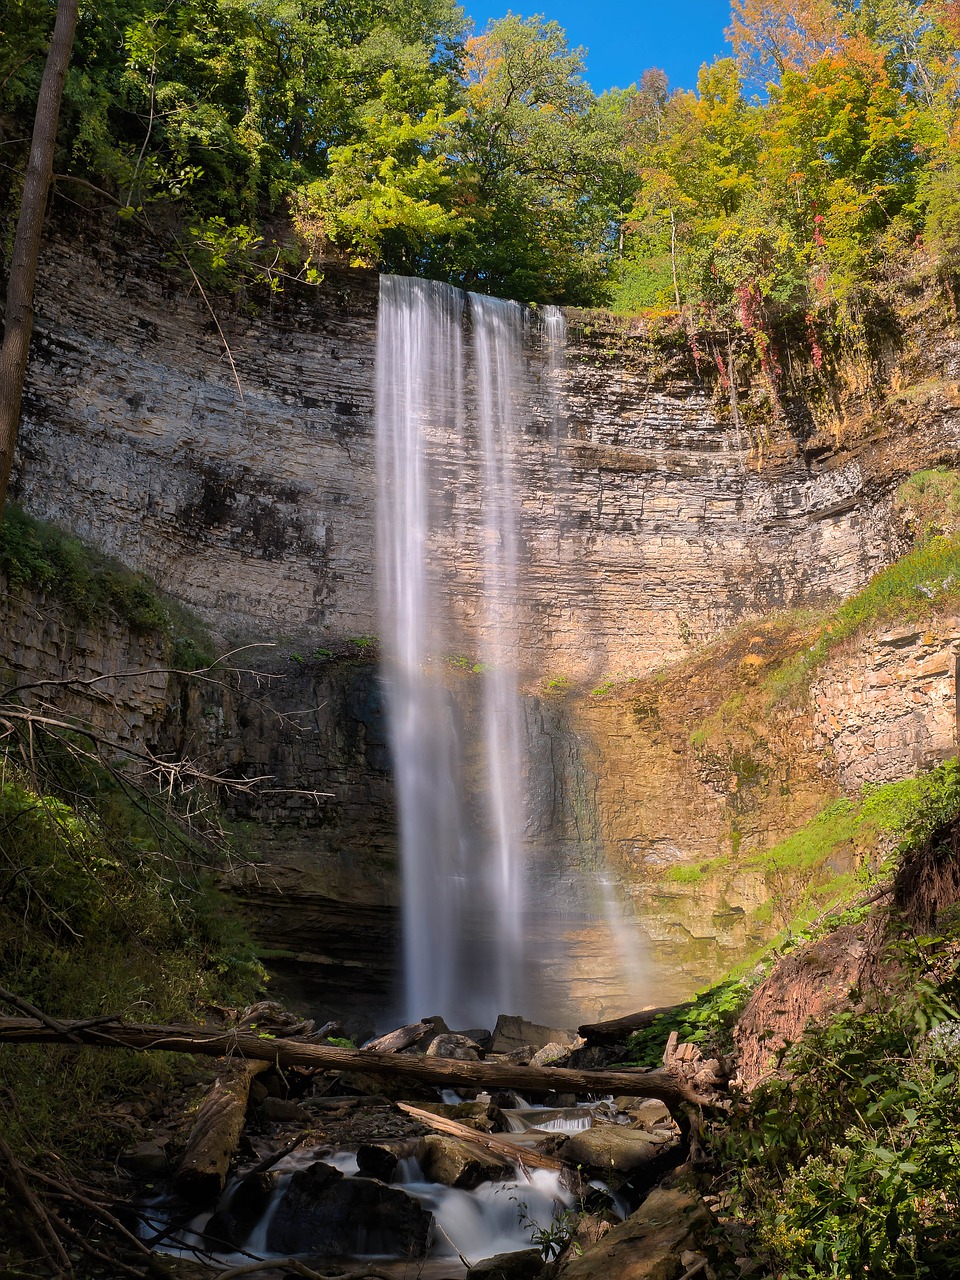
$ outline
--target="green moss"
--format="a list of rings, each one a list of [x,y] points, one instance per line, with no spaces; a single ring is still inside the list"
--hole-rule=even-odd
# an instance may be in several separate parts
[[[664,882],[679,884],[695,884],[701,882],[705,875],[706,862],[701,864],[687,865],[683,864],[668,867],[661,878]]]
[[[55,527],[34,519],[13,504],[7,506],[0,529],[0,567],[12,587],[23,586],[48,593],[62,604],[69,617],[78,624],[93,624],[108,617],[122,623],[138,634],[156,633],[169,643],[172,664],[186,669],[209,665],[214,656],[206,628],[188,611],[162,595],[150,579],[95,551]]]
[[[960,533],[960,472],[943,467],[916,472],[898,488],[895,499],[895,507],[904,523],[910,528],[918,541],[923,542],[934,536]]]
[[[960,597],[960,534],[932,536],[872,578],[862,590],[841,604],[826,618],[810,646],[785,661],[764,681],[771,703],[776,702],[804,686],[837,646],[877,623],[917,621],[930,614],[936,606]]]

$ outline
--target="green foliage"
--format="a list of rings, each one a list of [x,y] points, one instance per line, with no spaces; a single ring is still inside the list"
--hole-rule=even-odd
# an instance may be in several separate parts
[[[960,1193],[960,1088],[956,1066],[960,1040],[960,909],[948,906],[925,937],[893,914],[868,992],[851,994],[854,1004],[780,1049],[779,1073],[736,1101],[728,1118],[710,1125],[708,1140],[721,1175],[712,1186],[721,1193],[726,1213],[738,1217],[754,1237],[747,1250],[777,1280],[861,1280],[867,1276],[898,1280],[954,1274],[960,1261],[955,1211]],[[868,833],[887,855],[886,871],[910,866],[934,841],[953,850],[960,813],[960,767],[955,760],[919,778],[865,790],[859,802],[839,802],[824,812],[804,837],[815,845]],[[692,1008],[635,1037],[634,1054],[651,1065],[655,1049],[670,1028],[711,1048],[723,1048],[724,1005],[740,1005],[775,957],[769,953],[745,981],[733,978],[698,997]],[[792,945],[864,917],[870,908],[855,902],[847,911],[795,934]],[[810,846],[797,846],[797,835],[775,852],[806,856]]]
[[[690,1004],[680,1006],[676,1012],[661,1015],[647,1028],[633,1033],[629,1038],[627,1062],[631,1065],[655,1067],[661,1064],[664,1045],[671,1032],[676,1031],[681,1043],[697,1043],[708,1055],[729,1053],[732,1047],[731,1030],[752,992],[768,971],[771,961],[766,961],[746,976],[730,978],[698,994]]]
[[[174,602],[161,597],[153,583],[145,575],[131,571],[54,527],[31,517],[14,505],[7,505],[0,529],[0,571],[6,574],[11,587],[23,586],[46,592],[62,603],[75,622],[89,624],[108,617],[122,623],[138,634],[158,633],[170,643],[172,664],[188,669],[211,663],[213,656],[209,638],[198,620]]]
[[[81,7],[75,54],[65,88],[57,169],[105,188],[118,200],[118,216],[168,236],[172,261],[187,262],[207,282],[229,289],[260,279],[276,289],[288,275],[314,282],[325,255],[453,281],[530,301],[683,309],[686,321],[740,328],[752,339],[775,405],[780,372],[774,334],[785,315],[800,319],[818,369],[827,337],[835,341],[885,299],[891,260],[913,262],[924,234],[945,268],[953,272],[958,241],[956,22],[949,5],[821,3],[813,36],[796,16],[735,0],[738,62],[724,57],[701,69],[696,92],[671,92],[663,72],[638,66],[639,84],[596,96],[584,81],[584,55],[553,20],[509,13],[474,36],[455,0],[347,0],[331,7],[306,0],[106,0]],[[0,46],[0,110],[19,136],[26,136],[55,7],[51,0],[17,0],[5,6]],[[764,102],[748,95],[754,57],[765,67]],[[8,143],[8,165],[23,166],[25,148]],[[771,39],[790,47],[790,57],[771,55]]]
[[[824,1276],[850,1280],[868,1275],[897,1280],[954,1274],[960,1259],[956,1230],[956,1206],[960,1190],[960,1089],[955,1065],[960,1023],[946,998],[955,999],[954,983],[939,989],[920,975],[921,962],[929,963],[937,951],[956,946],[953,938],[932,940],[908,959],[912,972],[889,1005],[842,1013],[824,1026],[809,1031],[788,1051],[783,1065],[791,1076],[762,1085],[737,1112],[727,1135],[718,1136],[715,1147],[739,1167],[731,1197],[740,1212],[756,1218],[758,1241],[772,1272],[784,1280]]]
[[[193,1018],[206,1003],[230,1003],[252,997],[263,977],[245,933],[213,885],[211,857],[165,817],[160,803],[135,803],[102,772],[59,755],[53,745],[42,753],[58,784],[45,787],[5,757],[0,782],[0,961],[6,986],[54,1017],[77,1018],[119,1014],[150,1023]],[[163,1082],[172,1068],[162,1056],[38,1046],[0,1049],[0,1107],[8,1140],[25,1151],[51,1146],[68,1156],[94,1151],[110,1132],[110,1103]]]
[[[912,474],[897,490],[895,504],[901,518],[919,542],[924,542],[937,535],[955,535],[960,533],[960,473],[942,466]]]
[[[548,692],[557,693],[567,691],[572,687],[572,683],[568,676],[562,676],[551,677],[546,680],[545,687]]]
[[[778,912],[783,928],[770,945],[721,983],[698,994],[692,1005],[658,1018],[651,1027],[634,1034],[629,1042],[630,1060],[646,1066],[655,1066],[669,1032],[677,1029],[682,1040],[696,1043],[713,1053],[730,1052],[729,1029],[759,981],[768,973],[778,955],[843,924],[862,919],[868,908],[862,904],[878,882],[889,877],[898,862],[924,847],[935,834],[960,820],[960,764],[954,759],[920,776],[893,783],[864,787],[859,799],[841,798],[828,805],[809,823],[768,850],[735,862],[724,856],[688,866],[671,868],[663,877],[667,883],[696,884],[708,877],[753,871],[765,878],[771,914]],[[845,860],[859,866],[855,873],[839,871]]]
[[[354,265],[377,265],[393,246],[395,263],[409,250],[417,254],[426,242],[456,233],[464,214],[454,206],[455,183],[443,144],[449,145],[455,126],[463,121],[464,112],[445,113],[442,82],[436,85],[437,104],[415,119],[404,107],[394,71],[386,71],[380,79],[380,97],[363,116],[361,137],[329,150],[327,175],[298,190],[294,196],[294,219],[301,239],[315,245],[319,254],[326,243],[350,245]]]

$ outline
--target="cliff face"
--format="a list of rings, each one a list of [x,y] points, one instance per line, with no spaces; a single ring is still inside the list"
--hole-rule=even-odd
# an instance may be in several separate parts
[[[16,491],[32,512],[65,524],[86,540],[145,570],[222,632],[252,636],[345,637],[375,634],[373,387],[377,280],[367,273],[331,271],[319,289],[291,288],[253,314],[217,304],[229,356],[204,301],[141,250],[61,238],[47,246],[38,292],[35,344],[25,408]],[[550,371],[531,324],[522,414],[524,434],[518,490],[529,593],[521,634],[534,672],[592,677],[638,674],[685,652],[685,639],[707,640],[744,615],[854,589],[897,549],[887,501],[890,480],[876,446],[802,442],[809,429],[764,426],[761,389],[741,379],[736,408],[709,365],[695,366],[685,345],[600,317],[573,317],[565,368]],[[435,549],[442,564],[457,567],[449,586],[468,622],[481,568],[460,550],[472,542],[477,515],[450,476],[448,540]],[[938,425],[933,449],[957,444],[956,414]],[[548,424],[557,412],[562,462],[558,469]]]
[[[746,688],[767,659],[763,626],[741,647],[652,681],[649,672],[691,654],[741,619],[853,592],[902,547],[889,500],[898,479],[933,462],[956,462],[960,440],[960,350],[949,318],[920,312],[877,352],[869,394],[847,369],[829,395],[798,377],[796,394],[775,426],[764,387],[742,361],[735,391],[682,341],[598,315],[572,316],[565,365],[552,367],[530,323],[521,411],[523,436],[517,485],[528,596],[519,634],[528,664],[526,691],[531,836],[549,882],[607,867],[623,878],[663,982],[651,999],[682,997],[774,931],[790,889],[745,864],[846,788],[897,777],[956,749],[956,616],[921,628],[878,632],[833,657],[817,676],[807,708],[776,721],[758,741],[695,745],[691,736],[738,682]],[[205,691],[146,674],[112,685],[127,738],[198,758],[235,779],[266,773],[277,780],[271,795],[232,802],[263,865],[240,870],[234,881],[288,972],[315,977],[314,992],[349,969],[361,989],[385,1000],[396,954],[396,824],[379,686],[369,641],[376,634],[373,403],[377,278],[332,270],[320,287],[262,299],[257,313],[218,303],[217,318],[147,252],[80,237],[52,240],[45,253],[15,492],[27,507],[147,573],[226,636],[282,642],[256,673]],[[157,668],[160,649],[108,625],[102,636],[72,627],[47,600],[9,596],[1,658],[19,676]],[[482,571],[474,556],[478,513],[450,474],[446,529],[435,550],[468,631]],[[602,963],[590,938],[570,945],[585,993]],[[729,864],[684,878],[683,869],[720,857]],[[568,691],[567,678],[598,690],[578,698]],[[470,701],[469,676],[461,673],[459,696]]]

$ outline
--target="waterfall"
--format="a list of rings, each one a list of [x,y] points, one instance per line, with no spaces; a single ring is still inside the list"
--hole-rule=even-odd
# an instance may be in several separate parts
[[[403,932],[407,1017],[438,1013],[475,1025],[527,1004],[529,974],[526,952],[522,716],[517,671],[521,542],[515,493],[518,393],[521,383],[525,311],[516,303],[469,294],[438,283],[390,276],[382,277],[377,359],[378,532],[384,671],[397,790],[404,878]],[[449,534],[453,492],[474,517],[454,553],[465,561],[470,599],[461,598],[440,545]],[[451,659],[465,650],[475,657],[465,690],[456,691]]]
[[[435,512],[428,441],[430,426],[442,425],[455,440],[460,427],[462,294],[433,282],[385,276],[381,280],[381,305],[377,357],[378,545],[385,670],[405,881],[403,919],[405,980],[409,1002],[420,1004],[420,1013],[450,1009],[459,992],[462,928],[468,860],[460,795],[460,744],[450,700],[439,674],[445,644],[436,585],[427,568]]]
[[[536,653],[537,637],[524,586],[534,540],[558,565],[565,555],[559,383],[565,340],[564,317],[557,307],[538,312],[434,282],[385,275],[381,280],[377,359],[378,546],[383,674],[398,807],[403,876],[404,1016],[409,1020],[439,1013],[455,1026],[489,1026],[499,1012],[541,1015],[571,1003],[556,996],[576,971],[580,982],[596,963],[596,926],[603,921],[616,946],[618,921],[611,887],[595,902],[596,876],[576,852],[577,871],[564,871],[565,850],[527,840],[527,773],[532,769],[519,671],[521,650]],[[521,468],[537,467],[542,504],[524,527],[521,508]]]

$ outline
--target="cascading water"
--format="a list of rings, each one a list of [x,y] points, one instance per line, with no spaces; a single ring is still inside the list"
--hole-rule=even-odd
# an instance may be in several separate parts
[[[462,1023],[487,1019],[521,1001],[525,979],[521,719],[516,670],[519,542],[514,494],[514,407],[524,323],[523,310],[515,303],[464,294],[446,285],[398,277],[382,278],[378,340],[377,421],[379,460],[379,547],[386,678],[404,865],[404,934],[407,1013],[443,1012]],[[440,588],[436,541],[447,514],[441,500],[450,484],[473,489],[479,543],[471,552],[479,569],[479,617],[473,631],[479,681],[484,811],[476,814],[465,799],[461,710],[450,688],[444,661],[464,643]],[[465,413],[466,318],[472,326],[471,387],[475,413]]]
[[[530,869],[525,834],[525,726],[518,674],[524,611],[525,531],[517,495],[521,448],[537,447],[549,488],[558,473],[557,385],[564,340],[563,314],[555,307],[534,315],[512,302],[465,293],[437,282],[382,276],[377,359],[378,530],[384,674],[398,803],[404,878],[405,1017],[411,1019],[439,1013],[457,1026],[490,1025],[499,1012],[538,1013],[546,1007],[539,979],[556,966],[544,947],[544,894]],[[525,358],[526,329],[534,323],[547,385],[539,396],[552,425],[525,441],[525,400],[533,386]],[[556,928],[546,934],[563,932],[562,904]],[[467,680],[457,666],[472,668]]]
[[[433,482],[428,445],[430,427],[441,425],[455,442],[460,427],[462,294],[435,282],[385,276],[381,280],[381,307],[377,350],[378,528],[381,604],[385,625],[385,675],[390,701],[390,728],[399,806],[400,840],[405,866],[404,920],[405,978],[408,1003],[438,1010],[451,1008],[460,988],[462,925],[469,865],[461,804],[459,736],[454,723],[455,710],[438,671],[445,645],[436,586],[427,568],[434,519]]]
[[[480,530],[482,543],[484,622],[479,637],[483,684],[483,713],[490,843],[488,866],[491,899],[497,910],[494,993],[497,1010],[509,1009],[519,988],[518,973],[526,972],[523,920],[523,801],[521,793],[521,709],[517,684],[518,536],[514,481],[514,402],[523,331],[523,315],[518,303],[471,294],[482,489]]]

